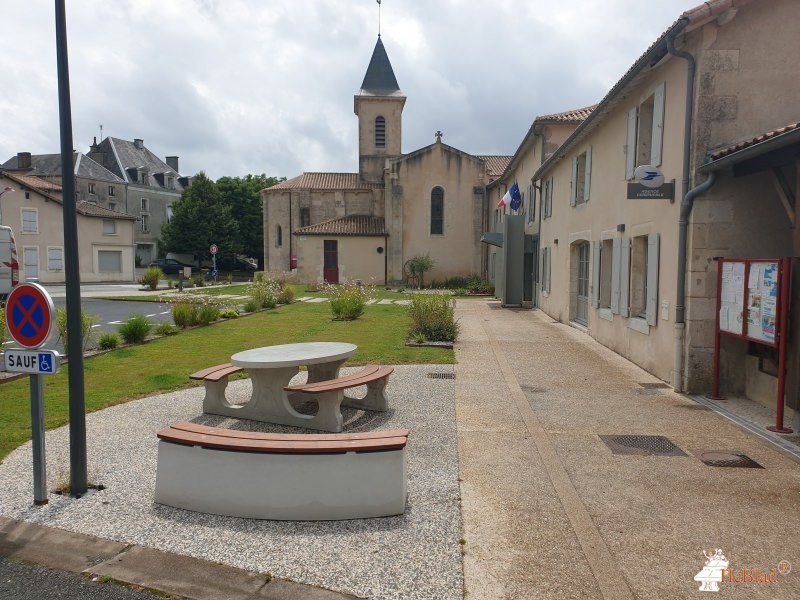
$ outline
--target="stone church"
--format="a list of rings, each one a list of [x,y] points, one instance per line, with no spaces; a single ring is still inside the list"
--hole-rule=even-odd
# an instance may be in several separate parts
[[[332,173],[306,172],[263,191],[265,271],[276,276],[293,270],[297,281],[308,283],[358,281],[371,284],[400,283],[407,279],[406,261],[415,256],[428,254],[435,265],[425,276],[425,282],[457,276],[487,277],[487,254],[479,239],[488,226],[487,185],[502,175],[512,157],[472,155],[442,143],[439,131],[433,144],[408,153],[402,153],[402,112],[407,99],[400,89],[387,54],[379,35],[360,90],[354,97],[354,108],[358,121],[358,173]]]

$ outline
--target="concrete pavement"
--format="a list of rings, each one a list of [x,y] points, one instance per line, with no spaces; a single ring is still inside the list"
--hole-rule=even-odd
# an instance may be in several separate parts
[[[793,456],[688,398],[661,386],[659,381],[574,328],[553,321],[539,311],[501,309],[497,301],[459,300],[457,312],[462,331],[456,346],[456,410],[463,533],[465,598],[482,600],[550,598],[625,599],[704,597],[695,578],[716,549],[721,549],[729,565],[728,580],[719,584],[722,598],[800,598],[800,464]],[[0,555],[76,572],[86,572],[188,598],[344,599],[352,597],[287,581],[266,581],[265,576],[210,562],[0,518]],[[743,454],[763,468],[708,466],[700,458],[721,460]]]

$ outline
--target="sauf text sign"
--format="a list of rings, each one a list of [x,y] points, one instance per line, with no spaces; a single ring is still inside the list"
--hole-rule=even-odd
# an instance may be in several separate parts
[[[25,350],[7,349],[4,353],[5,370],[11,372],[37,374],[53,374],[57,373],[60,366],[60,356],[57,351],[47,350]]]

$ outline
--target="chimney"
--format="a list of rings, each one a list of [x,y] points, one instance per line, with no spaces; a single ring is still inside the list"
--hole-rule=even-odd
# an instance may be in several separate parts
[[[17,156],[17,169],[31,169],[31,152],[19,152]]]
[[[179,172],[179,156],[166,156],[166,163],[177,175]]]
[[[137,149],[142,150],[143,148],[143,140],[141,139],[136,138],[135,140],[134,138],[134,145]]]

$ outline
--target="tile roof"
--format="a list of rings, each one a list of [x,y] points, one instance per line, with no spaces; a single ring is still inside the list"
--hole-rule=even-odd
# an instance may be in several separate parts
[[[536,117],[535,121],[539,123],[543,122],[562,123],[580,123],[586,119],[599,104],[594,104],[584,108],[576,109],[558,113]]]
[[[62,192],[62,188],[61,184],[54,181],[46,179],[42,177],[33,175],[26,175],[14,173],[14,178],[20,183],[32,189],[59,194]]]
[[[789,133],[796,130],[800,130],[800,122],[795,122],[784,127],[773,130],[759,135],[755,137],[715,151],[710,154],[711,160],[717,160],[724,157],[744,149],[772,139],[784,134]]]
[[[295,189],[326,190],[359,190],[380,189],[384,186],[378,184],[359,182],[357,173],[332,173],[306,172],[299,176],[282,182],[270,187],[264,191],[268,192]]]
[[[477,158],[481,159],[486,163],[487,175],[491,178],[496,178],[502,175],[510,163],[514,156],[486,155],[478,155]]]
[[[76,204],[76,210],[77,212],[86,216],[94,217],[111,218],[125,220],[136,220],[137,218],[131,215],[108,209],[91,203],[86,201],[81,201]]]
[[[325,235],[348,236],[387,236],[384,219],[367,215],[351,215],[342,218],[338,218],[305,227],[299,228],[292,233],[295,235]]]

